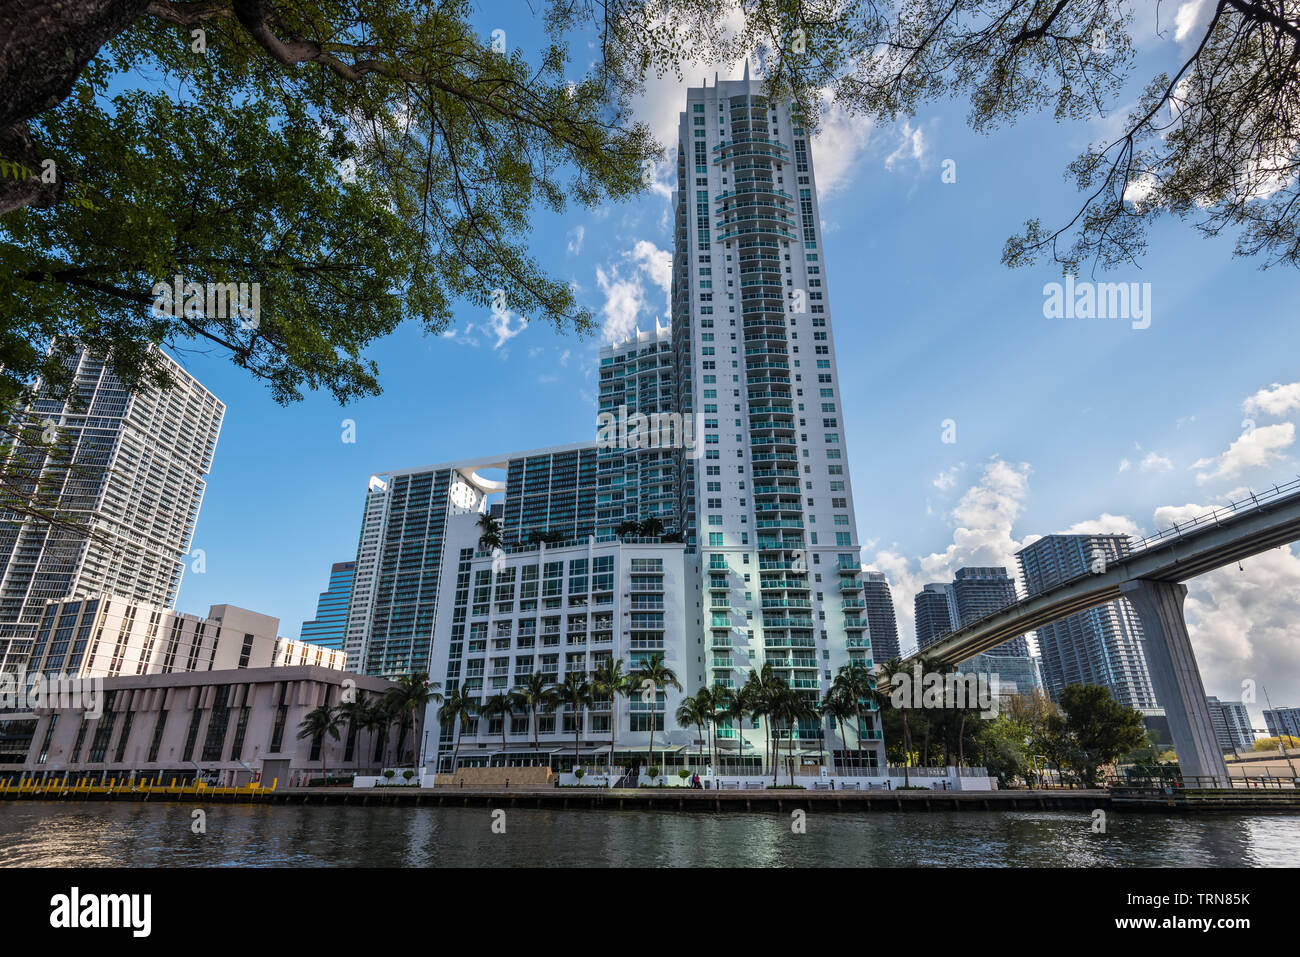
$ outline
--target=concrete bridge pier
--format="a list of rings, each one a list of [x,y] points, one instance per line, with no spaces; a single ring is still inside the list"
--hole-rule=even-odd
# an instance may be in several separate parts
[[[1185,584],[1139,579],[1123,583],[1120,587],[1122,593],[1133,605],[1143,626],[1146,658],[1155,694],[1167,717],[1180,768],[1185,779],[1200,778],[1202,786],[1209,786],[1208,778],[1214,778],[1218,787],[1229,787],[1227,768],[1212,725],[1204,688],[1191,645],[1183,610],[1187,589]]]

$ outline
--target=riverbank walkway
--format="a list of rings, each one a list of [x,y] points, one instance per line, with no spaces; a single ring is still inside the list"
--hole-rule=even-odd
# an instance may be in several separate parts
[[[1179,813],[1265,813],[1300,814],[1300,790],[1122,787],[1095,789],[1019,789],[988,791],[882,790],[863,791],[772,788],[745,790],[702,790],[676,787],[623,789],[585,787],[541,788],[424,788],[396,785],[360,789],[346,786],[281,788],[276,780],[271,786],[216,787],[198,783],[133,782],[127,779],[102,782],[47,780],[0,785],[0,800],[77,801],[124,801],[204,803],[258,803],[308,805],[519,808],[720,812],[791,811],[925,812],[930,811],[1072,811],[1090,813],[1096,810]]]

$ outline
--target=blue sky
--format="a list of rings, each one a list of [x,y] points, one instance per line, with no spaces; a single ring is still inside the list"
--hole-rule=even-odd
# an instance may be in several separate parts
[[[926,581],[941,580],[962,564],[1003,564],[1034,535],[1093,527],[1146,532],[1245,489],[1297,478],[1293,420],[1300,411],[1299,285],[1294,273],[1232,258],[1232,238],[1208,240],[1177,220],[1160,223],[1140,264],[1097,279],[1151,283],[1151,327],[1137,330],[1121,319],[1045,319],[1043,285],[1061,277],[1057,266],[1009,270],[998,261],[1003,243],[1030,216],[1059,225],[1075,212],[1078,196],[1062,174],[1067,163],[1105,130],[1105,121],[1062,125],[1036,117],[987,137],[965,126],[965,103],[929,107],[909,123],[878,128],[832,113],[812,152],[822,196],[827,281],[864,564],[887,571],[895,587],[903,646],[912,645],[911,595]],[[589,340],[559,335],[543,321],[493,328],[487,309],[462,308],[454,337],[426,338],[412,325],[374,346],[385,394],[343,409],[324,394],[285,409],[219,353],[184,352],[177,357],[229,406],[193,545],[205,551],[206,572],[185,575],[177,607],[198,613],[214,602],[231,602],[281,617],[285,636],[311,616],[332,562],[353,558],[366,479],[373,472],[587,439],[594,434],[596,354],[604,337],[664,317],[669,201],[661,190],[615,207],[536,216],[533,253],[552,273],[574,282],[603,325]],[[1264,680],[1276,704],[1300,705],[1300,646],[1289,635],[1300,612],[1300,558],[1286,549],[1194,582],[1188,613],[1209,693],[1239,699],[1243,679]],[[664,139],[673,134],[685,87],[667,80],[653,84],[638,111]],[[1143,34],[1141,81],[1170,64],[1183,44]],[[509,45],[529,47],[534,35],[523,15],[481,29],[506,28]],[[946,418],[956,421],[956,443],[940,441]],[[341,441],[345,418],[356,421],[356,443]],[[945,158],[956,162],[956,183],[940,179]]]

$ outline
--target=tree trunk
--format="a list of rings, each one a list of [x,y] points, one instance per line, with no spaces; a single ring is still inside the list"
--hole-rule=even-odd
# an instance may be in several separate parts
[[[856,741],[856,749],[857,764],[860,771],[863,763],[862,758],[862,732],[863,724],[860,703],[855,703],[855,717],[857,722],[855,727]],[[848,746],[846,738],[845,743],[846,755]]]
[[[612,782],[613,772],[613,763],[615,750],[616,734],[616,693],[611,690],[610,699],[610,721],[611,725],[610,736],[609,772]]]
[[[910,730],[906,715],[906,709],[901,709],[904,735],[904,756],[905,786],[910,786],[910,773],[909,775],[911,747]]]
[[[535,761],[540,761],[540,751],[539,736],[538,717],[535,703],[530,703],[535,751]]]

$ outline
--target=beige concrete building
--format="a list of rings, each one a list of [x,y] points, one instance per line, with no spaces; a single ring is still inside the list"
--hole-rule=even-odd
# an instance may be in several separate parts
[[[384,679],[350,674],[331,668],[296,666],[112,677],[103,680],[103,699],[97,713],[84,707],[36,708],[24,723],[30,723],[30,744],[24,757],[0,754],[0,778],[82,776],[107,779],[115,778],[204,780],[221,785],[236,785],[259,779],[268,786],[277,778],[281,788],[325,772],[374,771],[390,765],[397,735],[362,731],[350,736],[346,724],[340,724],[338,741],[327,735],[320,741],[299,737],[299,727],[308,713],[322,705],[338,706],[351,694],[376,699],[393,685]]]
[[[228,604],[212,605],[206,618],[110,595],[100,594],[89,598],[49,602],[45,605],[26,670],[29,676],[108,677],[307,665],[343,670],[344,653],[278,636],[279,619]]]

